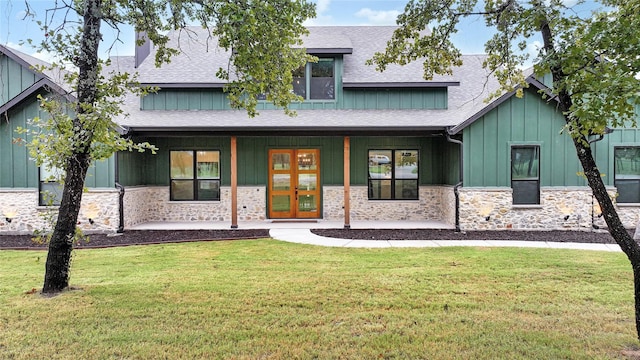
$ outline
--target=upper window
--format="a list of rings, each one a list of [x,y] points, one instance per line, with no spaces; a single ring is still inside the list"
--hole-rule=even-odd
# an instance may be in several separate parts
[[[320,58],[317,63],[310,63],[293,72],[293,89],[295,94],[300,96],[306,100],[328,100],[335,99],[335,76],[334,59],[324,58]]]
[[[511,149],[511,186],[513,190],[513,204],[540,204],[540,178],[539,174],[540,164],[539,159],[540,147],[536,145],[532,146],[513,146]]]
[[[220,200],[220,151],[188,151],[171,151],[170,154],[171,179],[170,184],[170,199],[175,201],[194,200],[203,201]]]
[[[63,188],[61,182],[59,181],[62,170],[54,167],[51,168],[47,166],[41,166],[39,169],[39,206],[59,206],[61,201]]]
[[[368,155],[368,195],[369,199],[381,200],[386,199],[418,200],[418,150],[369,150]]]
[[[614,166],[614,181],[618,195],[616,201],[619,203],[640,203],[640,147],[616,147],[614,150],[615,165]]]

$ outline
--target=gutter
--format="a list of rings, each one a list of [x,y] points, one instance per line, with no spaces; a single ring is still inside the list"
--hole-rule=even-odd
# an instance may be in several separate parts
[[[458,144],[460,149],[459,162],[459,182],[454,185],[455,207],[455,232],[461,232],[460,223],[460,202],[459,189],[463,184],[463,144],[462,140],[452,139],[448,128],[445,132],[446,140],[452,143]]]

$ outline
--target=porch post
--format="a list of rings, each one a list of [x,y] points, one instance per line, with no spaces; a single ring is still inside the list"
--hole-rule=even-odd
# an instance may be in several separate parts
[[[350,137],[345,135],[344,140],[344,214],[345,218],[344,223],[344,228],[349,230],[350,226]]]
[[[232,136],[231,139],[231,212],[231,228],[238,228],[237,211],[237,140],[236,136]]]

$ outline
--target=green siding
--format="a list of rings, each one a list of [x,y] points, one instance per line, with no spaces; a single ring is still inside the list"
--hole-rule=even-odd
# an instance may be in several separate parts
[[[320,149],[321,181],[323,185],[342,185],[344,176],[343,147],[344,138],[340,136],[276,137],[247,137],[239,136],[237,145],[238,157],[238,185],[266,185],[268,173],[268,150],[277,148],[306,149]],[[458,180],[458,145],[449,143],[442,137],[431,138],[419,137],[351,137],[351,180],[354,185],[367,185],[368,149],[418,149],[420,153],[420,183],[424,185],[431,184],[455,184]],[[221,151],[223,182],[227,187],[230,183],[230,137],[205,137],[189,138],[178,137],[174,138],[157,138],[143,139],[161,148],[155,156],[149,153],[119,153],[120,183],[126,186],[145,185],[169,185],[169,151],[181,149],[217,149]]]
[[[421,185],[454,184],[458,182],[459,176],[459,159],[458,154],[459,148],[458,144],[448,143],[443,137],[351,137],[351,184],[356,185],[366,185],[368,178],[368,150],[373,149],[418,149],[420,153],[419,168],[419,180]]]
[[[290,104],[290,109],[301,110],[348,109],[447,109],[447,88],[421,88],[399,89],[376,88],[366,89],[342,89],[342,57],[337,57],[336,61],[335,74],[336,78],[335,99],[331,100],[307,100],[303,102]],[[231,109],[223,89],[196,88],[194,89],[161,89],[156,93],[152,93],[141,99],[141,109],[146,110],[227,110]],[[257,111],[277,109],[274,105],[265,101],[259,101],[256,107]]]
[[[122,152],[118,154],[119,158],[119,183],[125,186],[147,185],[168,186],[170,173],[169,166],[170,151],[175,150],[219,150],[221,153],[221,181],[223,185],[230,185],[230,137],[172,137],[170,138],[157,138],[133,139],[136,141],[147,141],[160,149],[154,154],[148,151],[141,153],[136,152],[132,153]]]
[[[17,127],[29,128],[28,120],[38,116],[44,118],[48,115],[41,111],[35,94],[22,104],[15,107],[7,113],[7,117],[0,120],[0,187],[9,188],[38,188],[38,170],[34,161],[30,160],[27,146],[14,143],[14,139],[25,136],[15,132]],[[89,168],[86,179],[86,186],[90,188],[101,187],[114,187],[114,161],[113,157],[107,160],[97,162]]]
[[[321,181],[323,185],[341,185],[343,181],[343,137],[238,137],[238,185],[263,185],[267,184],[268,168],[268,150],[276,148],[307,149],[320,149]]]
[[[35,99],[13,109],[7,113],[7,118],[3,117],[0,123],[0,187],[9,188],[33,188],[37,187],[38,181],[38,172],[34,162],[30,160],[28,150],[26,146],[14,143],[14,139],[25,136],[14,131],[18,127],[27,127],[27,120],[37,116],[42,116],[38,105]]]
[[[447,109],[447,92],[446,88],[408,89],[395,89],[373,88],[371,89],[348,89],[344,91],[344,95],[342,108],[347,109]]]
[[[34,72],[22,66],[4,54],[0,54],[0,105],[4,104],[28,88],[36,82],[38,78]]]
[[[561,132],[565,124],[562,114],[554,107],[553,103],[548,103],[533,91],[527,90],[523,98],[512,97],[465,129],[463,133],[464,143],[464,185],[470,187],[497,186],[510,187],[510,146],[518,144],[540,144],[540,176],[541,186],[586,186],[586,181],[580,174],[582,170],[572,141],[568,134]],[[640,145],[640,134],[638,129],[621,129],[605,136],[603,140],[592,144],[595,159],[602,173],[606,175],[603,179],[607,185],[613,185],[613,147],[623,143]]]

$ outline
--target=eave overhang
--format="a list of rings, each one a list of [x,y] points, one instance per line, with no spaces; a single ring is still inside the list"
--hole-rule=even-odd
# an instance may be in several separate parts
[[[294,126],[280,127],[190,127],[144,127],[126,126],[127,131],[127,135],[170,137],[188,136],[192,137],[217,135],[262,136],[321,136],[325,135],[342,136],[351,136],[355,135],[368,136],[387,136],[391,135],[402,136],[423,136],[426,134],[442,134],[446,129],[446,127],[440,126],[428,126],[398,127],[388,126],[374,127],[376,126],[358,128],[350,127],[298,127]]]
[[[42,78],[16,96],[0,107],[0,114],[4,114],[12,108],[20,103],[26,99],[30,96],[36,93],[41,89],[43,89],[54,92],[62,96],[66,100],[70,102],[75,102],[76,98],[67,92],[58,85],[53,82],[47,78]]]
[[[142,86],[148,87],[169,88],[178,88],[185,89],[183,88],[198,89],[203,89],[207,88],[220,89],[225,87],[226,83],[192,83],[194,82],[186,83],[154,83],[147,82],[139,84]]]
[[[449,82],[393,82],[395,83],[387,82],[343,82],[343,88],[439,88],[453,86],[459,86],[460,82],[453,81]]]

